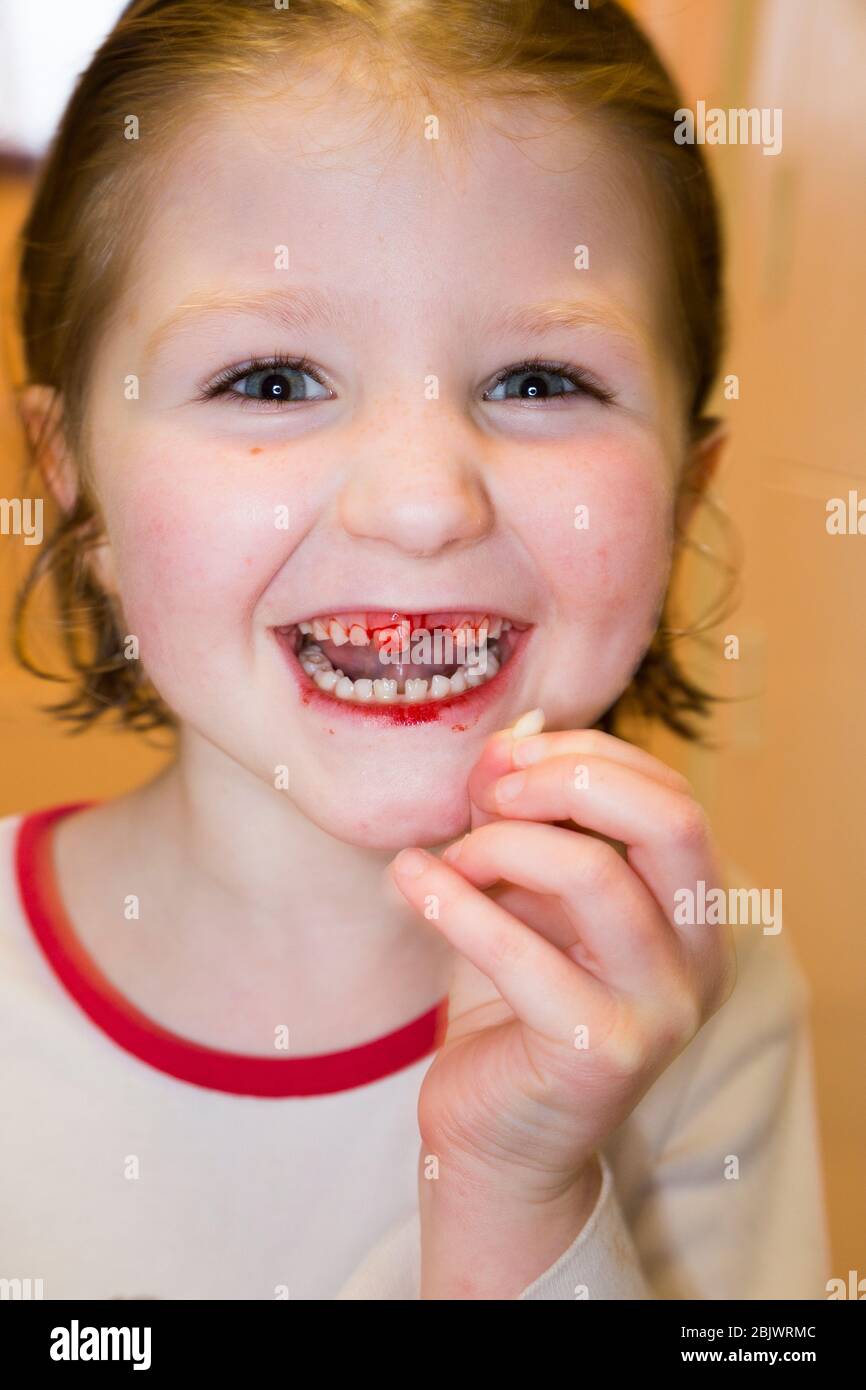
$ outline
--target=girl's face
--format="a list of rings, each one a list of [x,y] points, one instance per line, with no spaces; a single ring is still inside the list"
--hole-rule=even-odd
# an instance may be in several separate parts
[[[312,77],[285,95],[212,114],[177,147],[134,258],[135,278],[99,348],[89,399],[87,446],[109,538],[103,561],[151,679],[199,746],[279,788],[316,824],[344,841],[386,849],[453,838],[468,824],[467,775],[487,736],[533,706],[543,706],[550,728],[590,726],[625,689],[653,634],[669,576],[675,495],[684,447],[681,384],[665,313],[666,256],[636,164],[598,126],[566,124],[540,105],[486,104],[457,136],[448,110],[412,109],[407,124],[343,86],[311,105]],[[501,662],[467,679],[462,654]],[[331,665],[363,683],[332,693]]]

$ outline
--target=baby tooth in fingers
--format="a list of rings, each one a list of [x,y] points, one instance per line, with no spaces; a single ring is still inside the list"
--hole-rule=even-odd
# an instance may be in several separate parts
[[[512,727],[511,732],[514,739],[534,736],[542,732],[545,724],[545,718],[544,711],[538,707],[523,714]]]

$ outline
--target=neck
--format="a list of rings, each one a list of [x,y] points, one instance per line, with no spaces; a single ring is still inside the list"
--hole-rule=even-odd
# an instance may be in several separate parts
[[[240,1044],[257,1031],[262,1014],[296,1020],[302,1051],[327,1050],[390,1031],[431,1008],[448,990],[450,951],[443,939],[403,901],[384,872],[394,852],[366,849],[336,840],[300,813],[288,796],[247,771],[196,734],[181,733],[176,759],[149,784],[95,811],[89,830],[74,817],[61,833],[67,885],[75,906],[78,874],[78,926],[94,954],[138,1005],[170,1026],[216,1045]],[[92,902],[116,903],[132,890],[140,895],[143,933],[117,933],[114,907],[101,925],[92,920]]]
[[[296,808],[288,791],[277,790],[193,733],[183,731],[176,761],[143,791],[147,810],[186,876],[190,871],[220,900],[255,921],[257,930],[283,940],[290,933],[294,943],[314,950],[319,934],[308,910],[313,905],[349,911],[344,930],[350,935],[364,930],[364,924],[375,920],[378,937],[400,935],[417,919],[405,912],[389,913],[382,902],[386,884],[382,875],[396,852],[368,849],[342,842],[321,829]],[[167,816],[172,836],[165,836]]]
[[[213,919],[231,927],[242,923],[246,939],[289,948],[293,958],[333,960],[336,930],[342,951],[356,944],[372,957],[388,958],[396,946],[426,938],[436,945],[442,939],[424,925],[393,888],[385,871],[397,850],[367,849],[335,839],[295,807],[288,791],[278,791],[193,732],[182,731],[176,761],[140,792],[142,814],[174,869],[179,890],[188,899],[187,888],[206,899]]]

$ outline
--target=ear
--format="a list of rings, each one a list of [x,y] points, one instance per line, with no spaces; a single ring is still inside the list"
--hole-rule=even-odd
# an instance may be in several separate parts
[[[62,399],[53,388],[43,385],[30,385],[17,397],[19,414],[47,492],[51,495],[62,512],[69,513],[74,507],[78,491],[77,471],[66,440],[63,425]]]
[[[681,478],[676,510],[677,527],[681,533],[687,530],[695,509],[713,477],[717,472],[724,451],[729,439],[729,430],[726,421],[709,417],[703,421],[699,437],[691,444]]]
[[[64,426],[62,398],[55,389],[45,385],[29,385],[19,394],[17,402],[19,414],[47,492],[65,515],[71,513],[78,499],[80,486],[78,466],[69,446]],[[88,548],[86,562],[97,581],[107,593],[115,593],[116,587],[112,556],[108,544],[104,542]]]

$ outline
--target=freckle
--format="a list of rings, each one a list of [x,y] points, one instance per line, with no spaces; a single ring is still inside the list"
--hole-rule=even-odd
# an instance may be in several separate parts
[[[250,448],[250,454],[253,455],[258,454],[262,452],[262,446],[254,446]]]

